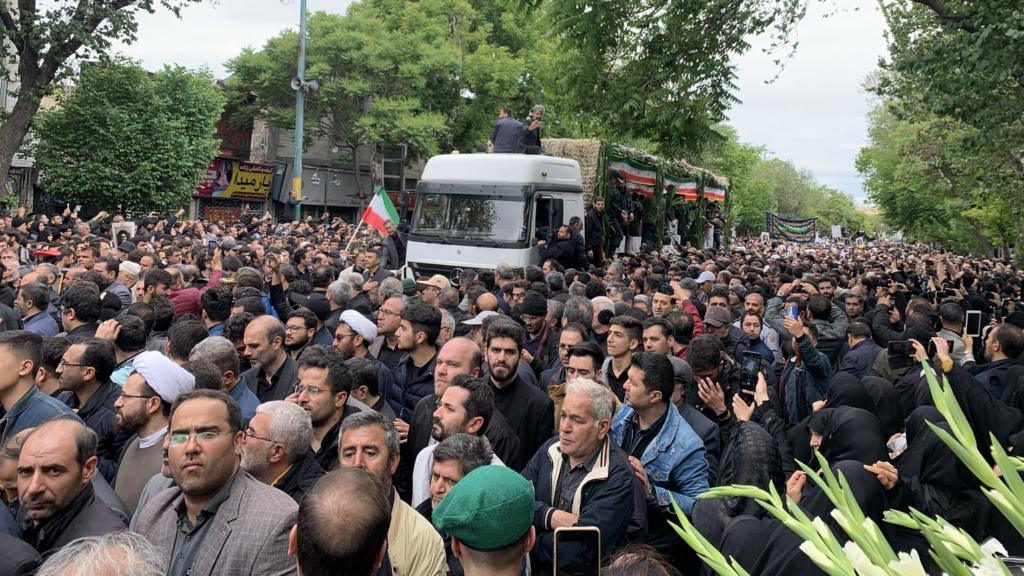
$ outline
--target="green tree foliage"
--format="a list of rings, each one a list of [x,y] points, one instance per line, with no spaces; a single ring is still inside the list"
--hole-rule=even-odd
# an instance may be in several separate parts
[[[1019,212],[1024,198],[1024,111],[1024,10],[1018,0],[916,0],[909,2],[887,0],[880,3],[889,25],[889,55],[872,89],[887,99],[889,117],[874,119],[879,128],[891,127],[892,139],[906,137],[923,146],[890,153],[886,159],[864,157],[876,166],[898,165],[931,176],[942,167],[937,188],[944,196],[936,203],[923,202],[927,222],[951,222],[950,229],[927,229],[927,224],[902,223],[898,204],[886,208],[886,215],[914,235],[990,251],[989,243],[1011,243],[1024,246],[1024,220]],[[902,185],[879,175],[874,193],[880,197],[896,195]],[[1024,264],[1024,251],[1017,250],[1018,263]],[[882,142],[873,142],[872,148],[888,149]],[[917,200],[898,200],[906,205]]]
[[[649,138],[659,143],[659,154],[669,157],[695,157],[708,145],[724,139],[715,129],[737,97],[735,57],[749,49],[748,41],[752,36],[768,34],[776,51],[789,48],[792,28],[804,13],[805,0],[684,0],[667,2],[663,0],[603,0],[595,3],[578,0],[524,0],[525,4],[536,7],[549,21],[559,39],[557,57],[559,74],[556,80],[560,116],[571,117],[574,123],[588,128],[585,132],[614,139]]]
[[[808,171],[799,170],[791,161],[767,156],[765,149],[738,142],[735,130],[728,126],[720,125],[715,128],[727,138],[701,158],[701,164],[714,172],[728,175],[730,179],[731,207],[730,220],[739,235],[757,234],[765,230],[765,212],[774,212],[790,216],[815,217],[819,218],[819,230],[826,231],[833,225],[841,225],[851,232],[865,229],[867,223],[864,215],[857,210],[851,198],[842,192],[820,185]]]
[[[42,184],[51,194],[85,206],[118,207],[127,210],[179,207],[185,204],[217,151],[218,141],[214,137],[216,125],[223,111],[224,98],[208,72],[191,72],[179,67],[167,67],[153,75],[131,62],[111,62],[86,66],[75,90],[61,100],[58,108],[38,114],[37,128],[41,141],[36,150],[36,160],[42,174]]]
[[[114,41],[129,43],[135,40],[137,28],[136,16],[141,12],[153,13],[160,6],[178,15],[181,8],[198,0],[57,0],[38,3],[34,0],[21,0],[17,2],[3,2],[0,6],[0,61],[10,81],[17,82],[13,107],[0,124],[0,182],[5,182],[14,156],[28,133],[43,96],[51,93],[55,81],[68,76],[74,59],[104,56]]]
[[[865,186],[870,196],[883,210],[888,223],[904,232],[910,239],[941,243],[992,255],[993,247],[1012,243],[1015,233],[1017,209],[1002,191],[1013,186],[1014,169],[999,145],[986,145],[976,129],[949,118],[930,116],[917,120],[908,119],[906,109],[892,102],[873,110],[870,121],[869,144],[858,156],[857,167],[865,176]]]
[[[424,0],[416,3],[393,0],[366,0],[352,4],[345,15],[314,13],[309,18],[306,78],[319,82],[319,90],[308,95],[305,109],[307,137],[323,137],[346,152],[345,157],[355,158],[359,147],[384,142],[407,143],[411,157],[425,157],[449,148],[469,150],[486,143],[499,106],[508,104],[523,111],[539,93],[531,88],[539,84],[528,70],[544,69],[543,59],[529,53],[544,42],[540,33],[527,25],[531,16],[515,11],[513,3],[458,0]],[[233,101],[239,105],[241,122],[263,114],[274,124],[286,128],[294,125],[294,93],[288,85],[295,72],[297,33],[285,30],[259,50],[248,49],[229,63]]]
[[[765,226],[765,213],[777,211],[778,203],[769,180],[762,169],[764,149],[739,142],[737,133],[732,127],[721,125],[715,128],[727,138],[701,159],[700,163],[715,173],[727,175],[730,180],[731,205],[729,221],[739,235],[757,234],[763,231]]]

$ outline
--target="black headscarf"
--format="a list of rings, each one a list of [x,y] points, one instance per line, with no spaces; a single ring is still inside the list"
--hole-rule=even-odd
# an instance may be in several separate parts
[[[833,376],[830,387],[826,396],[827,407],[834,408],[842,406],[848,406],[863,409],[873,413],[876,404],[862,381],[852,374],[844,372],[839,372]]]
[[[991,445],[990,432],[1003,447],[1009,445],[1010,437],[1024,428],[1024,414],[1018,409],[1008,406],[994,397],[961,366],[955,366],[951,372],[946,374],[948,381],[957,400],[967,418],[976,439],[979,451],[991,463]]]
[[[875,475],[865,470],[861,461],[852,460],[831,461],[831,470],[837,475],[842,474],[850,487],[851,493],[866,517],[870,518],[881,528],[885,526],[882,520],[884,511],[887,507],[887,500],[884,488]],[[815,483],[808,478],[799,503],[800,508],[811,518],[819,517],[827,523],[836,537],[841,543],[847,540],[845,533],[830,515],[834,506],[825,493],[821,491]]]
[[[883,378],[875,376],[866,376],[861,380],[866,389],[871,396],[875,406],[872,411],[878,419],[885,437],[888,438],[902,429],[903,420],[900,413],[898,394],[893,384]]]
[[[755,486],[767,490],[770,483],[774,484],[777,490],[784,493],[785,485],[780,453],[775,439],[759,425],[752,422],[741,422],[731,435],[723,451],[720,466],[719,485],[735,484]],[[708,500],[697,500],[692,515],[694,525],[711,542],[717,544],[721,538],[724,527],[732,517],[743,515],[761,517],[766,513],[754,500],[747,498],[728,497]]]
[[[748,526],[740,525],[741,533],[734,535],[730,532],[730,539],[744,536],[764,538],[766,532],[768,538],[759,540],[762,544],[764,550],[758,557],[752,569],[747,569],[748,573],[760,576],[822,576],[827,575],[810,558],[799,549],[804,540],[780,522],[775,520],[761,520],[769,530],[753,530]]]
[[[835,408],[825,408],[812,414],[808,421],[808,428],[823,437],[818,451],[830,462],[837,462],[845,460],[855,460],[865,464],[873,464],[880,460],[888,460],[888,452],[885,438],[882,434],[881,427],[878,420],[872,413],[862,409],[846,406]]]
[[[984,527],[990,507],[982,493],[977,489],[978,481],[928,426],[927,421],[951,433],[949,425],[935,407],[924,406],[915,410],[908,419],[906,425],[907,449],[895,459],[894,463],[899,470],[900,488],[909,495],[900,507],[905,508],[912,506],[930,515],[939,515],[957,526],[965,529],[974,537],[980,539],[984,537]]]

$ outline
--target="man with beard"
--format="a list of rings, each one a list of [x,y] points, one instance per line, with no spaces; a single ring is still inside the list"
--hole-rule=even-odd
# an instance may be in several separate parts
[[[168,440],[168,460],[176,486],[162,491],[151,498],[137,516],[136,531],[146,538],[162,555],[168,574],[290,574],[295,565],[288,555],[289,534],[296,521],[297,504],[285,494],[261,483],[238,468],[244,433],[241,429],[241,418],[237,403],[223,391],[197,390],[178,397],[171,410]]]
[[[441,397],[434,412],[431,436],[434,441],[440,442],[457,433],[464,433],[476,436],[482,436],[484,430],[489,422],[494,411],[493,391],[485,380],[462,375],[454,378]],[[438,444],[432,443],[417,454],[414,465],[411,502],[416,506],[431,496],[431,478],[433,467],[433,453]],[[500,459],[494,456],[490,463],[503,465]]]
[[[326,471],[320,466],[310,449],[312,430],[309,413],[294,403],[282,401],[272,401],[259,406],[245,431],[240,467],[258,480],[289,495],[298,503]]]
[[[520,441],[520,450],[524,460],[529,458],[552,436],[553,403],[546,393],[522,380],[515,370],[522,352],[523,329],[511,320],[497,319],[488,328],[485,345],[490,382],[494,390],[495,404],[499,411],[507,418]]]
[[[97,440],[95,433],[71,415],[58,417],[35,428],[25,440],[18,458],[18,491],[20,503],[19,519],[26,528],[24,538],[42,555],[48,554],[81,537],[99,535],[126,529],[125,520],[95,495],[91,482],[97,466],[96,448]]]
[[[761,327],[759,337],[755,339],[748,333],[748,337],[751,341],[760,340],[768,349],[774,359],[781,359],[782,355],[780,344],[779,334],[770,326],[764,322],[765,304],[765,298],[759,289],[753,289],[745,296],[743,305],[744,315],[749,314],[754,314],[761,318]],[[734,322],[734,326],[743,328],[744,317]]]
[[[351,375],[341,356],[336,350],[323,346],[311,346],[300,356],[298,364],[298,381],[293,395],[288,398],[309,413],[313,430],[310,445],[318,462],[326,472],[338,467],[338,429],[345,418],[362,410],[350,398],[352,387]]]
[[[285,347],[290,357],[294,359],[298,358],[307,345],[311,345],[317,326],[317,320],[315,315],[307,309],[300,308],[289,313],[285,326]]]
[[[140,496],[147,481],[161,470],[163,450],[162,446],[167,430],[167,424],[171,406],[181,394],[193,391],[194,379],[191,374],[159,353],[150,351],[136,357],[133,371],[129,376],[113,405],[116,411],[115,424],[118,429],[135,434],[128,443],[121,457],[114,483],[114,489],[133,515],[136,511]]]
[[[211,362],[220,372],[221,377],[219,389],[224,390],[238,402],[242,415],[242,423],[243,427],[247,426],[249,421],[255,413],[256,408],[260,403],[256,396],[241,379],[241,369],[239,355],[231,341],[221,336],[210,336],[197,344],[190,353],[189,358],[190,363],[200,360]]]
[[[340,437],[340,464],[342,468],[362,468],[374,475],[384,486],[392,505],[391,523],[388,533],[386,556],[378,574],[400,574],[438,576],[444,574],[445,558],[443,541],[432,526],[410,506],[399,498],[393,487],[392,478],[399,464],[399,434],[391,421],[377,412],[364,412],[348,418],[343,422]]]
[[[402,458],[406,463],[401,464],[396,475],[396,484],[399,491],[410,490],[414,459],[427,446],[436,442],[432,437],[433,415],[437,408],[438,402],[451,382],[460,376],[475,378],[481,376],[482,356],[479,345],[465,337],[456,337],[446,343],[438,353],[434,371],[434,392],[417,402],[409,427],[408,440],[402,447]],[[514,467],[521,466],[526,457],[521,455],[520,442],[506,418],[495,410],[483,429],[482,435],[487,438],[494,452],[507,466]]]
[[[495,457],[485,438],[463,433],[456,433],[438,443],[432,453],[432,466],[429,476],[429,497],[414,508],[429,521],[433,522],[433,512],[442,502],[450,490],[472,471],[492,463]],[[452,550],[451,537],[442,531],[438,530],[444,541],[448,574],[453,575],[463,574],[461,563]],[[506,470],[509,475],[523,481],[514,471]],[[493,511],[489,509],[480,513],[489,514]],[[504,522],[505,518],[499,520],[495,518],[495,522]]]
[[[375,358],[369,353],[368,345],[376,339],[377,333],[377,326],[363,315],[353,310],[346,310],[340,316],[333,338],[333,346],[341,355],[344,361],[353,358],[364,358],[371,362],[376,370],[378,393],[385,402],[393,384],[393,377],[390,369],[383,363]]]
[[[383,301],[379,310],[377,323],[378,331],[378,336],[369,347],[369,352],[394,372],[404,355],[403,351],[399,347],[397,333],[401,320],[401,314],[407,298],[401,294],[394,294]]]
[[[547,306],[547,301],[543,295],[538,292],[531,290],[526,292],[522,301],[517,310],[520,314],[526,330],[526,336],[523,344],[524,352],[524,358],[531,366],[537,375],[548,369],[558,356],[559,334],[549,327],[546,322]]]
[[[540,248],[540,255],[542,260],[551,258],[564,268],[572,268],[577,266],[581,255],[577,253],[577,244],[572,234],[571,228],[564,224],[559,226],[556,232],[556,236],[549,244],[546,240],[541,240],[537,243]]]
[[[398,331],[399,347],[407,353],[394,372],[394,383],[388,397],[389,404],[401,420],[406,422],[410,421],[417,402],[432,391],[434,366],[437,353],[436,343],[441,327],[441,313],[435,306],[424,304],[416,304],[402,309],[400,325]]]
[[[287,354],[284,343],[285,339],[284,325],[277,319],[268,315],[263,315],[252,320],[245,329],[244,340],[245,347],[244,354],[253,366],[242,375],[243,380],[262,402],[285,399],[291,392],[298,379],[296,361]]]
[[[128,435],[116,429],[114,422],[116,413],[114,406],[121,389],[109,380],[116,365],[116,359],[113,347],[109,342],[96,338],[87,338],[72,344],[65,353],[58,369],[62,389],[69,391],[61,395],[61,399],[97,434],[99,442],[97,450],[99,471],[108,482],[116,478],[117,462],[122,448],[128,439]]]

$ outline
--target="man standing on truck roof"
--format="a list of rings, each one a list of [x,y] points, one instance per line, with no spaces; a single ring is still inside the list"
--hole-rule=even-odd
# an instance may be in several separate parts
[[[520,143],[524,136],[525,132],[524,126],[512,116],[512,111],[508,106],[502,106],[499,112],[499,116],[493,126],[490,139],[494,153],[514,153],[519,151]]]
[[[525,129],[525,134],[522,139],[523,151],[527,154],[541,154],[541,130],[544,126],[543,117],[545,110],[543,105],[538,104],[533,107],[527,119],[528,123]]]

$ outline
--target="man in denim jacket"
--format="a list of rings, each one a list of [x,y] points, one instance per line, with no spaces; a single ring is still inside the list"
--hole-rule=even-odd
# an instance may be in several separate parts
[[[72,410],[58,400],[38,390],[33,383],[36,372],[41,363],[42,336],[32,332],[15,330],[0,333],[0,398],[5,414],[0,420],[0,444],[20,431],[36,426],[61,414],[73,414]]]
[[[625,404],[615,417],[611,427],[612,440],[621,446],[628,455],[629,461],[646,494],[648,525],[647,536],[642,540],[673,559],[683,553],[679,540],[667,521],[674,517],[670,495],[685,513],[690,514],[697,496],[709,489],[707,464],[704,443],[681,416],[671,401],[675,381],[673,368],[667,357],[649,352],[643,352],[635,356],[625,384]]]

